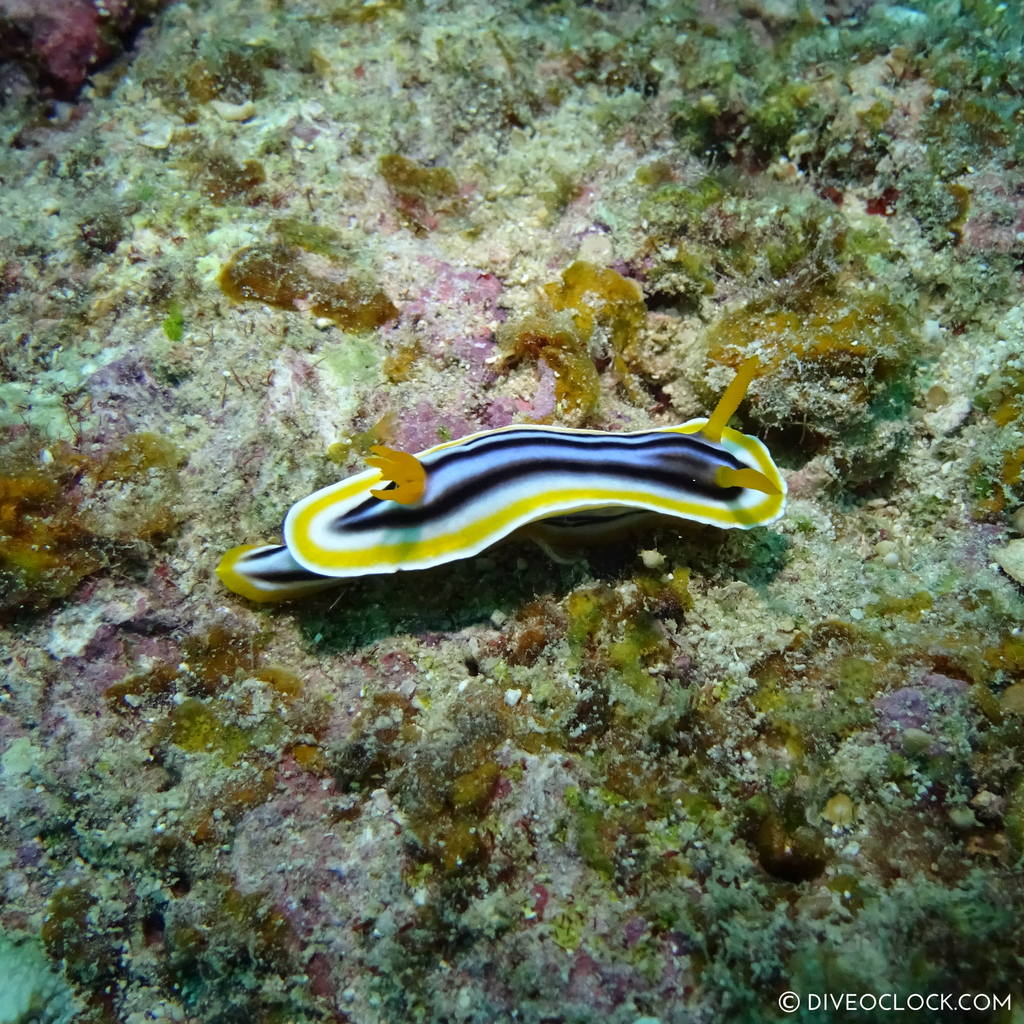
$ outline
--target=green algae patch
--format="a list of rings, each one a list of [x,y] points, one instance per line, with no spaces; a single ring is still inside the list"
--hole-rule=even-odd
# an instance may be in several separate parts
[[[168,739],[189,753],[215,753],[227,764],[232,764],[250,748],[250,741],[242,730],[223,721],[210,707],[200,700],[192,698],[186,700],[172,710],[169,719]]]
[[[854,231],[831,203],[809,193],[770,188],[763,193],[747,194],[736,179],[720,173],[688,183],[675,182],[659,186],[643,197],[640,207],[646,238],[643,248],[651,263],[645,285],[649,300],[656,308],[677,309],[713,318],[719,310],[706,302],[706,298],[722,290],[749,294],[752,285],[755,295],[784,296],[786,301],[833,281],[838,273],[875,275],[866,265],[886,251],[883,229]]]
[[[670,211],[673,218],[690,225],[695,225],[705,212],[725,198],[727,190],[715,176],[709,174],[690,185],[664,181],[664,175],[653,174],[645,177],[650,179],[649,184],[655,188],[653,194],[643,200],[642,211],[656,221],[664,220],[666,212]]]
[[[498,692],[475,693],[454,711],[451,735],[435,738],[421,731],[416,707],[396,693],[376,693],[357,718],[351,738],[328,755],[339,791],[366,795],[376,788],[385,788],[406,816],[418,842],[417,859],[444,878],[482,867],[489,858],[495,836],[488,818],[503,769],[495,756],[498,746],[515,733],[515,712],[506,705]]]
[[[623,682],[643,701],[654,702],[661,696],[661,688],[658,680],[645,666],[656,658],[664,657],[667,652],[666,636],[658,627],[656,619],[650,615],[643,615],[625,625],[622,637],[608,645],[607,654],[609,666],[619,674]]]
[[[619,589],[601,584],[581,588],[570,594],[565,603],[568,622],[566,634],[574,667],[582,667],[582,661],[593,658],[598,652],[604,666],[617,666],[631,674],[651,661],[668,656],[669,644],[658,624],[660,617],[674,615],[680,618],[691,603],[686,572],[667,580],[653,574],[638,574],[636,587]]]
[[[428,202],[449,198],[457,194],[458,188],[455,177],[447,167],[429,167],[398,154],[388,154],[381,157],[378,164],[380,173],[396,197],[409,202]]]
[[[329,319],[346,330],[361,331],[376,329],[397,317],[398,309],[378,287],[364,279],[347,275],[334,265],[322,261],[319,267],[297,247],[280,244],[266,244],[246,247],[238,251],[223,268],[218,279],[222,291],[235,301],[257,301],[285,310],[307,310],[317,316]]]
[[[182,660],[157,663],[108,687],[103,693],[112,709],[126,715],[143,708],[151,715],[170,706],[164,720],[158,723],[156,743],[168,740],[190,752],[219,751],[232,761],[252,746],[273,741],[288,723],[293,711],[302,716],[302,706],[297,702],[305,693],[305,682],[289,669],[265,661],[263,653],[268,637],[262,634],[246,634],[219,626],[185,638],[181,643]],[[268,710],[252,729],[241,730],[225,721],[232,714],[250,714],[254,691],[265,694],[256,702]],[[248,684],[251,689],[230,701],[226,696],[237,684]]]
[[[865,609],[868,615],[879,618],[887,618],[897,615],[905,617],[908,621],[918,622],[925,613],[932,609],[934,602],[933,596],[929,591],[921,590],[906,596],[893,594],[883,595],[876,601],[869,603]]]
[[[566,792],[566,800],[569,807],[575,811],[574,825],[577,848],[582,859],[593,869],[607,878],[613,878],[615,866],[615,850],[619,832],[616,821],[599,797],[592,797],[573,789]]]
[[[184,336],[184,313],[179,303],[175,302],[170,304],[167,314],[162,324],[162,328],[167,339],[172,342],[176,343],[181,341]]]
[[[327,378],[343,389],[354,381],[364,380],[376,372],[381,363],[381,350],[372,335],[345,337],[343,343],[323,346],[321,354],[323,372]],[[363,455],[369,454],[370,445],[389,442],[393,438],[396,419],[395,413],[388,413],[364,430],[350,435],[348,446],[351,451]]]
[[[510,625],[506,649],[506,669],[517,684],[530,687],[529,728],[515,730],[516,743],[533,754],[551,750],[571,751],[594,761],[606,793],[600,802],[617,806],[599,835],[628,846],[635,829],[643,831],[643,821],[663,805],[663,795],[671,790],[649,751],[673,748],[691,712],[691,695],[685,681],[685,667],[673,663],[677,652],[662,619],[681,619],[690,595],[683,589],[645,574],[617,589],[606,585],[580,587],[559,604],[539,601],[525,607],[517,621]],[[600,844],[604,841],[588,827],[585,813],[576,834]],[[618,808],[624,799],[636,802],[635,812]],[[562,678],[567,671],[572,684]]]
[[[89,950],[88,930],[88,916],[98,899],[84,885],[70,885],[57,890],[50,899],[41,932],[41,937],[51,957],[58,962],[65,960],[75,962],[84,960]]]
[[[111,898],[108,885],[98,877],[86,875],[56,888],[47,902],[39,936],[51,961],[61,966],[68,980],[93,995],[89,1002],[90,1010],[96,1010],[103,1002],[94,995],[114,983],[120,963],[120,954],[128,938],[123,904]],[[84,1013],[73,1019],[87,1021],[107,1019]],[[24,1020],[45,1020],[33,1013]]]
[[[761,660],[750,672],[759,685],[752,698],[753,707],[764,716],[766,730],[773,745],[785,750],[789,758],[798,766],[808,758],[815,758],[823,738],[842,739],[868,726],[873,718],[872,701],[875,696],[898,683],[902,671],[887,643],[839,623],[824,624],[808,634],[798,636],[785,651],[774,653]]]
[[[1024,118],[1024,106],[1019,99],[998,98],[963,89],[963,84],[958,82],[956,90],[927,110],[923,125],[923,134],[928,146],[929,163],[933,168],[952,157],[958,162],[953,166],[940,166],[944,176],[961,173],[974,161],[1005,153],[1019,160],[1024,154],[1024,146],[1020,141],[1020,123]]]
[[[312,1004],[307,992],[309,979],[297,980],[288,995],[280,993],[280,977],[300,974],[296,960],[297,937],[285,913],[261,892],[242,893],[226,875],[205,879],[184,898],[167,905],[160,970],[168,987],[179,993],[189,1006],[229,1006],[231,1019],[268,1021],[277,1024],[296,1018],[296,1002]],[[260,986],[260,980],[276,982],[274,992]],[[300,1012],[299,1020],[313,1019]]]
[[[808,133],[821,134],[831,114],[828,103],[821,100],[828,95],[815,83],[781,75],[773,68],[763,66],[750,50],[743,55],[751,62],[745,69],[749,79],[733,67],[718,69],[714,73],[735,80],[730,85],[722,81],[714,91],[707,91],[694,102],[677,103],[673,109],[673,131],[677,139],[693,153],[743,162],[755,161],[762,164],[787,152],[796,141]],[[739,101],[740,89],[745,97],[745,101]]]
[[[481,807],[489,801],[501,769],[495,762],[486,762],[459,775],[453,780],[449,796],[452,806],[457,809]]]
[[[552,939],[561,949],[570,954],[575,953],[582,942],[586,924],[583,914],[577,910],[567,909],[559,914],[551,921],[550,930]]]
[[[341,233],[327,226],[295,217],[284,217],[274,222],[273,229],[281,243],[287,246],[297,247],[309,252],[330,258],[337,258],[344,254],[344,238]]]
[[[168,56],[143,79],[146,89],[157,96],[189,124],[194,124],[199,118],[199,108],[215,101],[237,104],[260,99],[265,95],[267,71],[280,67],[286,58],[280,49],[268,42],[254,42],[225,38],[218,34],[197,41],[185,51]]]
[[[298,676],[283,667],[265,664],[262,656],[268,637],[262,634],[247,634],[217,625],[207,631],[189,636],[182,643],[183,662],[160,662],[107,688],[105,695],[113,708],[120,709],[123,698],[130,695],[163,701],[181,685],[189,694],[206,698],[221,696],[239,679],[248,678],[260,681],[286,705],[304,693],[304,684]]]

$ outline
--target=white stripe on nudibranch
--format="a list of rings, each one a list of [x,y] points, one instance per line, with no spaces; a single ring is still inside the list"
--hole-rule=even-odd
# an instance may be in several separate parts
[[[477,554],[518,529],[537,522],[579,536],[589,524],[607,527],[618,511],[654,513],[729,528],[746,529],[775,521],[785,509],[786,484],[763,443],[726,426],[757,369],[756,359],[745,362],[710,417],[667,428],[620,433],[532,425],[512,426],[473,434],[411,455],[380,447],[369,462],[374,467],[318,491],[294,505],[285,517],[283,546],[245,546],[228,551],[218,567],[218,575],[230,589],[256,601],[286,600],[319,589],[340,578],[426,568]]]

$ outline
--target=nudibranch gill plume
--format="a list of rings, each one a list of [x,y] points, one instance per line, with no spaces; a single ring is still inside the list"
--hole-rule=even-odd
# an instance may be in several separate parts
[[[541,543],[579,538],[610,529],[635,516],[652,513],[727,528],[747,529],[774,521],[785,511],[786,483],[762,441],[726,426],[759,368],[754,357],[742,364],[710,417],[668,427],[620,433],[524,424],[479,432],[411,454],[380,446],[372,448],[371,468],[322,489],[296,503],[285,516],[282,545],[242,545],[226,552],[216,572],[228,589],[259,603],[292,599],[333,584],[343,578],[428,568],[476,554],[530,524]]]

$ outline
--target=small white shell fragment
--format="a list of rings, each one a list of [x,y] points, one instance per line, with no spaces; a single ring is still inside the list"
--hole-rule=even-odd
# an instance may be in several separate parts
[[[506,704],[510,707],[515,707],[519,702],[522,696],[522,689],[510,688],[505,691],[504,698]]]
[[[655,549],[642,549],[639,553],[640,559],[645,567],[651,569],[658,569],[665,565],[666,559],[660,552]]]
[[[1009,542],[1005,547],[991,549],[990,553],[1001,569],[1009,576],[1020,584],[1024,584],[1024,539],[1019,538]]]
[[[256,112],[256,104],[250,100],[243,103],[236,104],[214,99],[210,101],[210,105],[222,119],[234,122],[243,122],[253,117]]]
[[[1024,534],[1024,506],[1019,507],[1021,508],[1016,509],[1010,517],[1011,524],[1017,533]]]
[[[147,148],[154,150],[164,150],[170,145],[173,135],[174,125],[168,121],[152,122],[144,126],[142,131],[138,138],[138,142]]]
[[[943,404],[923,416],[924,425],[930,434],[935,437],[948,435],[961,427],[973,411],[973,403],[967,395],[958,395],[950,398]]]

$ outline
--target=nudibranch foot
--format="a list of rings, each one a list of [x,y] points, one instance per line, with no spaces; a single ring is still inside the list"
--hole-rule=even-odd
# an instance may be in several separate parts
[[[618,508],[610,508],[572,515],[553,517],[527,525],[515,535],[531,540],[558,564],[577,564],[583,560],[582,551],[587,547],[612,544],[638,530],[657,522],[659,517],[655,513]]]
[[[291,558],[287,548],[281,545],[241,545],[231,549],[223,555],[216,569],[217,576],[228,589],[255,602],[273,602],[289,600],[306,596],[337,584],[337,579],[310,572],[303,568]]]
[[[370,469],[322,489],[296,503],[285,517],[282,546],[236,548],[223,557],[217,573],[229,588],[255,601],[285,600],[319,589],[338,579],[427,568],[474,555],[533,523],[535,536],[549,548],[563,541],[612,531],[646,513],[728,528],[748,529],[773,522],[785,511],[786,483],[762,441],[727,426],[758,369],[756,358],[743,363],[710,416],[674,426],[620,433],[536,425],[509,426],[446,442],[412,455],[381,446],[374,448]]]

